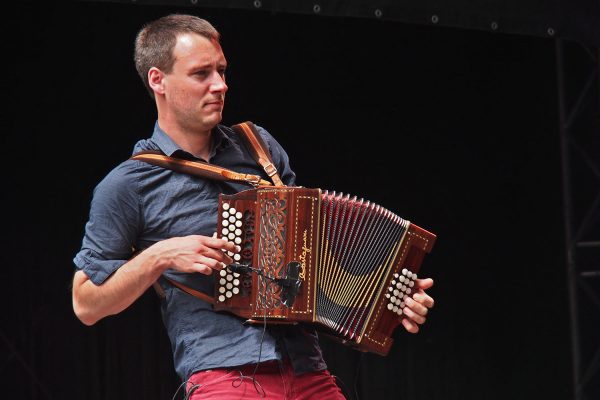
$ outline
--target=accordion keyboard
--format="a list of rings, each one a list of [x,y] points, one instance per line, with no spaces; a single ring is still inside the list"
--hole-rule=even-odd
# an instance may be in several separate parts
[[[243,213],[225,203],[223,204],[222,221],[221,237],[239,246],[242,242],[242,237]],[[240,293],[240,274],[233,272],[226,268],[220,271],[217,286],[218,296],[217,301],[222,302]],[[235,262],[239,262],[242,258],[240,253],[227,252],[228,255],[233,258]]]

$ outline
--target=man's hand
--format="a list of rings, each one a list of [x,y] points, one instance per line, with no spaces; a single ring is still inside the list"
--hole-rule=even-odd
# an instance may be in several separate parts
[[[160,259],[162,264],[168,268],[183,272],[189,273],[198,272],[209,276],[213,270],[221,270],[227,265],[233,262],[232,258],[226,252],[240,252],[240,247],[224,239],[197,235],[190,235],[192,236],[179,237],[168,239],[160,242],[149,248]]]
[[[412,298],[407,297],[405,301],[406,306],[404,307],[403,312],[407,318],[403,318],[401,322],[406,330],[411,333],[417,333],[419,330],[419,325],[425,323],[428,310],[434,306],[434,300],[425,291],[433,286],[433,281],[430,277],[426,279],[417,279],[415,287],[417,289]]]

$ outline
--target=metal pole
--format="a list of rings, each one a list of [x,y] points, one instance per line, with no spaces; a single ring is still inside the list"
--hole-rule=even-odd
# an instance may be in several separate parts
[[[572,240],[573,236],[573,225],[571,191],[571,178],[569,150],[569,127],[567,126],[568,116],[566,98],[564,59],[564,42],[560,39],[556,39],[558,101],[559,105],[559,125],[561,156],[561,169],[563,192],[563,207],[565,230],[565,241],[568,291],[569,301],[572,361],[574,400],[583,400],[580,384],[580,371],[581,367],[577,295],[577,271]]]

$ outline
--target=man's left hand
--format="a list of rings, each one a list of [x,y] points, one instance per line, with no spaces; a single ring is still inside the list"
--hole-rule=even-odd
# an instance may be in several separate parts
[[[428,311],[434,306],[434,300],[425,291],[433,286],[433,281],[430,277],[425,279],[417,279],[415,284],[416,292],[412,297],[407,297],[405,301],[406,306],[404,307],[403,312],[406,318],[403,318],[401,322],[406,330],[411,333],[417,333],[419,330],[419,325],[425,323]]]

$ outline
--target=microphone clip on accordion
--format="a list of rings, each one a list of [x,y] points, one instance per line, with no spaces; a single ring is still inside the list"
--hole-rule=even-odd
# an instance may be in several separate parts
[[[415,282],[425,254],[430,252],[436,240],[436,235],[398,216],[375,203],[340,193],[300,187],[277,187],[265,186],[219,197],[218,234],[240,246],[240,253],[230,253],[236,263],[221,271],[215,282],[215,310],[229,312],[252,322],[285,323],[311,323],[320,331],[360,351],[387,355],[393,342],[392,335],[403,317],[404,300],[413,294]]]

